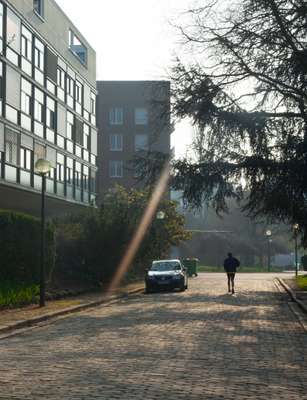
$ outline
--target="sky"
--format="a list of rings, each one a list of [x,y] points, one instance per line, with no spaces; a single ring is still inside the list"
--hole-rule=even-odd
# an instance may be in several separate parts
[[[86,0],[55,0],[95,50],[97,59],[97,80],[135,80],[168,79],[167,72],[175,56],[180,54],[181,48],[178,32],[171,24],[179,21],[180,14],[188,8],[193,0]],[[188,123],[185,121],[176,125],[175,131],[172,135],[172,144],[175,148],[176,157],[184,155],[188,144],[190,143],[192,130]]]

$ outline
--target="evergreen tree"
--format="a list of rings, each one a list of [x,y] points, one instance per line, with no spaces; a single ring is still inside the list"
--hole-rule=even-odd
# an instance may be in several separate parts
[[[185,63],[178,60],[173,69],[174,104],[173,109],[177,117],[189,117],[205,136],[204,154],[197,163],[185,158],[174,163],[175,178],[172,185],[177,189],[183,189],[186,200],[195,206],[201,206],[205,200],[218,211],[226,211],[228,198],[242,199],[244,191],[248,196],[242,208],[254,216],[266,216],[270,222],[281,221],[292,224],[299,223],[304,242],[307,242],[307,33],[307,3],[300,0],[241,0],[224,6],[225,2],[217,0],[209,4],[205,1],[200,2],[200,7],[188,11],[192,20],[190,24],[180,27],[184,39],[195,59],[194,63]]]

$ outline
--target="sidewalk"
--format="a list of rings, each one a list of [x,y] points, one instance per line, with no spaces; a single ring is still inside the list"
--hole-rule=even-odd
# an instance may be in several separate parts
[[[46,302],[46,307],[40,308],[37,304],[26,306],[21,308],[11,309],[0,311],[0,335],[19,329],[25,328],[49,319],[74,312],[77,312],[87,308],[94,307],[104,303],[124,297],[128,295],[141,292],[144,290],[144,286],[143,282],[139,282],[123,286],[117,289],[107,296],[103,293],[95,292],[67,298],[60,300],[55,300]]]
[[[298,287],[298,286],[294,279],[279,279],[280,282],[284,288],[288,293],[291,297],[293,301],[295,301],[306,314],[307,314],[307,291],[305,291]]]

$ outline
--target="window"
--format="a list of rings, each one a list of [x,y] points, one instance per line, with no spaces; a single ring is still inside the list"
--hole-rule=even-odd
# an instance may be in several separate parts
[[[47,101],[46,106],[47,104],[46,111],[46,123],[47,127],[53,130],[55,129],[55,101],[49,97],[47,97]]]
[[[35,37],[34,46],[34,61],[35,67],[39,69],[40,71],[44,71],[44,45],[41,41],[36,38]]]
[[[27,115],[28,116],[32,115],[31,114],[31,103],[32,87],[31,83],[26,80],[23,78],[22,77],[21,86],[21,111]]]
[[[64,182],[65,178],[64,173],[64,155],[58,153],[57,156],[56,170],[57,172],[57,181],[62,182]]]
[[[138,125],[147,125],[148,123],[148,112],[146,108],[136,108],[135,111],[135,124]]]
[[[33,0],[33,9],[35,13],[36,13],[42,17],[44,16],[44,5],[43,0]]]
[[[8,90],[6,92],[6,103],[9,103],[8,104],[16,109],[20,109],[21,87],[21,76],[19,72],[18,70],[18,72],[7,64],[6,71],[6,86]]]
[[[66,175],[66,182],[71,185],[73,182],[73,160],[67,157]]]
[[[111,134],[110,137],[110,150],[113,151],[122,151],[123,149],[123,135],[121,134]]]
[[[71,140],[73,139],[74,133],[74,116],[71,112],[67,111],[67,130],[66,134],[68,139]]]
[[[43,106],[39,101],[35,100],[34,105],[34,118],[39,122],[43,122]]]
[[[96,115],[96,96],[92,91],[91,93],[91,113],[94,115]]]
[[[32,35],[30,31],[23,26],[22,26],[21,45],[21,53],[23,57],[29,61],[33,60],[32,59]]]
[[[76,97],[76,102],[77,102],[82,105],[83,91],[83,85],[78,81],[76,81],[76,87],[75,85],[76,92],[75,99]]]
[[[66,89],[67,94],[71,96],[72,98],[74,95],[74,81],[68,74],[66,78],[66,82],[67,86]]]
[[[27,149],[28,148],[21,147],[20,150],[20,167],[27,170],[31,170],[31,150]]]
[[[58,86],[62,88],[64,91],[65,87],[65,74],[64,70],[60,69],[62,68],[57,68],[57,82]]]
[[[43,122],[43,114],[44,100],[44,96],[43,92],[36,88],[34,94],[35,94],[34,105],[34,116],[35,120],[41,123]]]
[[[88,125],[87,124],[83,124],[83,144],[84,148],[89,149],[90,149],[90,129]]]
[[[96,191],[96,173],[94,169],[90,169],[90,189],[92,193]]]
[[[57,76],[58,58],[56,54],[47,47],[46,46],[45,63],[46,67],[45,70],[48,84],[47,89],[51,91],[54,95],[55,93],[55,89],[54,85],[57,81]]]
[[[109,123],[112,125],[122,125],[123,123],[123,108],[119,107],[112,107],[109,111]]]
[[[39,159],[45,159],[46,157],[46,147],[38,143],[35,143],[34,148],[34,162],[35,162]]]
[[[80,163],[76,161],[75,164],[74,178],[74,182],[76,187],[81,187],[81,163]]]
[[[75,118],[75,142],[83,146],[83,124],[81,120],[77,118]]]
[[[22,91],[21,96],[21,111],[28,115],[30,115],[31,107],[31,96],[26,93]]]
[[[2,112],[2,107],[3,91],[3,65],[1,61],[0,64],[0,116]]]
[[[57,181],[62,182],[64,182],[64,165],[59,163],[57,163],[57,169],[56,167],[57,175]]]
[[[3,5],[4,4],[0,3],[0,37],[2,38],[3,36]],[[2,40],[1,41],[1,51],[2,49]]]
[[[48,174],[47,173],[48,178],[53,180],[55,176],[55,168],[51,168]]]
[[[88,190],[89,188],[89,168],[87,166],[83,165],[83,167],[82,182],[83,188],[84,190]]]
[[[5,161],[8,163],[16,165],[18,164],[18,133],[12,130],[7,128],[5,134]]]
[[[20,36],[21,22],[20,20],[15,13],[13,13],[8,7],[7,9],[7,45],[18,54],[20,53]]]
[[[123,162],[121,161],[110,161],[109,166],[109,171],[110,177],[119,178],[123,177]]]
[[[135,150],[138,151],[144,150],[148,150],[148,135],[146,134],[139,134],[135,135]]]
[[[79,60],[82,64],[86,64],[87,60],[87,49],[82,43],[72,30],[69,30],[69,48],[73,53]]]

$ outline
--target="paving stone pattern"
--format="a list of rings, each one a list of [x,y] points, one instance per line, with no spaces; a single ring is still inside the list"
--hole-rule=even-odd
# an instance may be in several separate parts
[[[64,318],[14,337],[0,341],[0,399],[90,400],[95,399],[153,400],[194,399],[264,399],[282,400],[307,399],[307,335],[289,308],[287,295],[278,292],[271,276],[258,274],[238,274],[236,296],[226,295],[226,281],[224,275],[214,274],[201,274],[198,278],[189,280],[189,291],[134,296],[118,303],[89,310]]]

